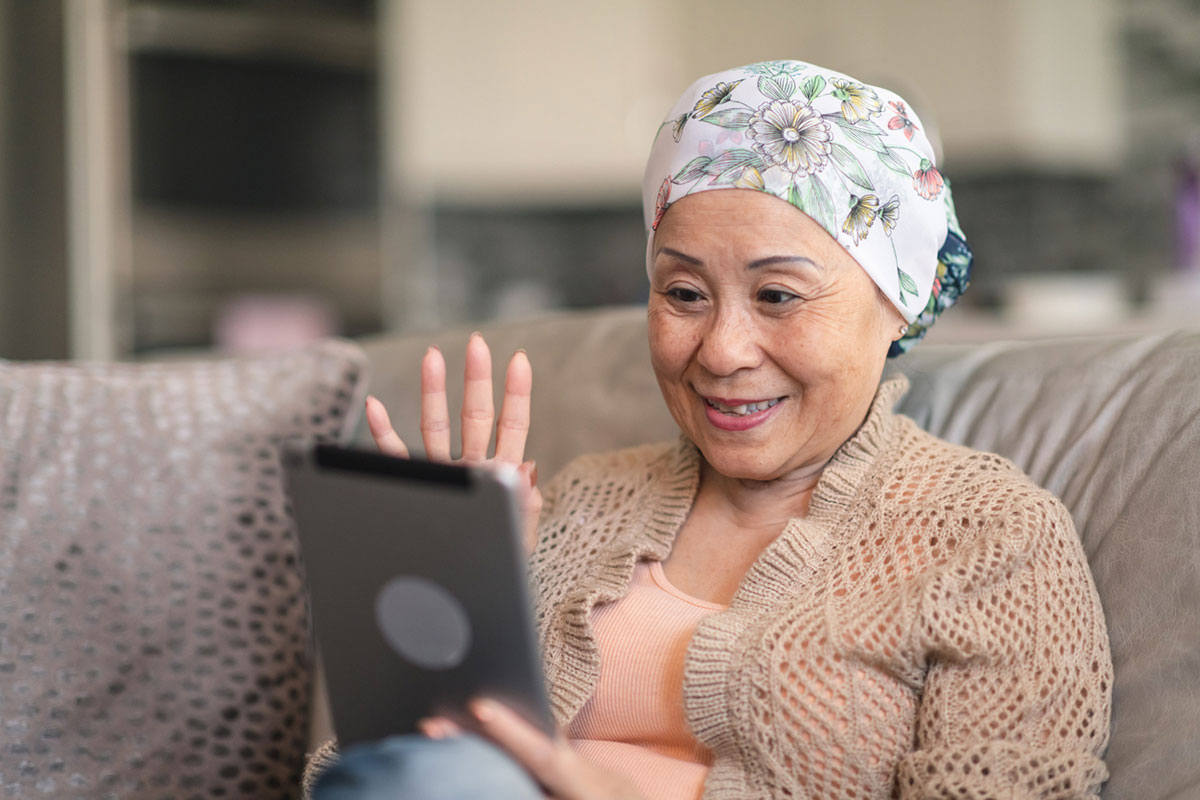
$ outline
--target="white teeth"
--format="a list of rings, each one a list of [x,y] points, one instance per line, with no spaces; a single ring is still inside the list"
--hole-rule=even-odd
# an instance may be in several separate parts
[[[715,401],[707,401],[709,405],[725,414],[739,416],[755,413],[765,410],[772,407],[778,403],[779,399],[773,399],[747,404],[742,404],[735,406],[728,406]]]

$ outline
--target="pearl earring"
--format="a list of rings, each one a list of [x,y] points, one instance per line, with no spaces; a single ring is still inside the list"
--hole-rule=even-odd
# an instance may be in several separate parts
[[[909,326],[906,324],[902,324],[899,328],[899,332],[902,337],[907,333]]]

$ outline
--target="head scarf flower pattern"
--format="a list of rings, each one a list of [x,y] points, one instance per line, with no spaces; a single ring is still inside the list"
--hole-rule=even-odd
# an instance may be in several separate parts
[[[895,94],[832,71],[797,61],[768,61],[701,78],[682,95],[658,132],[649,158],[642,192],[648,233],[647,268],[653,251],[653,234],[673,201],[699,191],[736,188],[766,191],[795,206],[816,221],[852,255],[910,324],[907,334],[892,346],[891,356],[905,351],[918,341],[939,314],[956,300],[968,284],[972,256],[956,218],[949,184],[935,165],[933,151],[916,114]]]

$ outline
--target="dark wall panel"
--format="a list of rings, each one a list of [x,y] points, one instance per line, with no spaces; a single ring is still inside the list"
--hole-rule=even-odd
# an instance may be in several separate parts
[[[50,1],[0,0],[0,127],[1,192],[0,219],[0,357],[22,359],[64,358],[68,355],[67,256],[63,46],[62,4]]]

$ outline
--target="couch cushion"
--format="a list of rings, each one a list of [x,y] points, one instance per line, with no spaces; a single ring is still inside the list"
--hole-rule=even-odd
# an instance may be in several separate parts
[[[247,359],[136,365],[0,364],[0,795],[69,798],[293,797],[306,747],[310,682],[307,615],[292,526],[282,487],[277,446],[286,436],[344,439],[356,422],[364,385],[364,357],[354,344],[330,342],[306,351]]]
[[[915,349],[895,366],[912,380],[912,387],[899,408],[937,436],[1010,457],[1037,482],[1059,496],[1072,512],[1104,604],[1113,651],[1115,671],[1112,741],[1106,757],[1112,776],[1103,793],[1108,800],[1200,797],[1200,583],[1200,330],[1161,335],[998,344],[971,347],[931,346]]]

